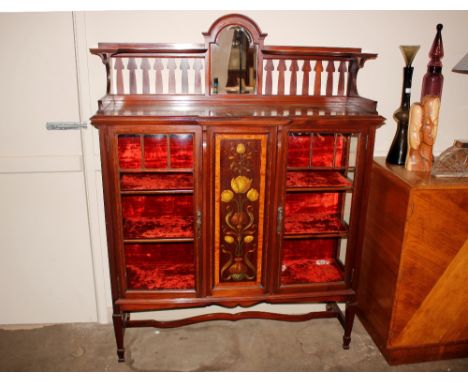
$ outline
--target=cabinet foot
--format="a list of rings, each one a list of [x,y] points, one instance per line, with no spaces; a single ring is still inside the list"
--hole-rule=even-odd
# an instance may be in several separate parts
[[[116,341],[117,349],[118,362],[125,362],[124,336],[125,328],[125,324],[127,317],[125,313],[120,313],[116,314],[113,314],[113,322]]]
[[[346,304],[345,317],[344,324],[343,347],[343,349],[347,350],[350,348],[351,336],[355,315],[356,315],[357,305],[355,302],[351,302]]]

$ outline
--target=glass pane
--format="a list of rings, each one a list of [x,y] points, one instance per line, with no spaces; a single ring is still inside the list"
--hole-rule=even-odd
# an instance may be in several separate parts
[[[334,167],[335,149],[335,134],[314,134],[312,137],[312,148],[311,167]]]
[[[160,289],[195,289],[195,265],[194,248],[192,243],[146,243],[144,244],[126,244],[125,248],[127,283],[129,289],[157,290]]]
[[[229,26],[221,31],[217,38],[217,43],[212,46],[211,89],[211,94],[227,94],[231,93],[244,94],[256,94],[256,84],[257,50],[256,45],[252,44],[252,39],[248,32],[243,28],[239,26]]]
[[[340,232],[346,229],[340,216],[341,212],[340,207],[340,193],[335,192],[333,193],[292,193],[286,195],[285,208],[284,231],[286,235],[291,234],[304,234],[325,233]]]
[[[193,168],[193,138],[192,134],[170,134],[170,152],[171,168]]]
[[[118,135],[118,151],[119,163],[120,167],[125,169],[134,168],[141,168],[141,140],[139,135]]]
[[[145,168],[167,168],[168,164],[168,146],[167,135],[161,134],[155,135],[145,135],[144,140],[144,150]]]
[[[349,151],[349,158],[348,165],[349,167],[353,167],[356,166],[357,150],[358,140],[358,136],[352,136],[351,138],[350,136]]]
[[[346,188],[352,186],[352,181],[348,178],[338,171],[288,171],[287,174],[286,184],[289,189],[301,188],[305,188],[309,187],[318,188],[334,187],[339,188]]]
[[[286,285],[291,284],[312,283],[331,282],[343,280],[342,266],[336,260],[341,239],[334,238],[332,239],[316,239],[284,240],[282,249],[281,284]]]
[[[311,139],[310,133],[290,133],[288,137],[288,146],[287,163],[288,167],[308,167],[310,159]]]
[[[183,238],[193,237],[193,226],[194,222],[193,213],[193,199],[192,195],[161,195],[139,196],[126,196],[125,194],[122,198],[122,211],[123,217],[124,239],[131,239],[174,238],[178,237]]]

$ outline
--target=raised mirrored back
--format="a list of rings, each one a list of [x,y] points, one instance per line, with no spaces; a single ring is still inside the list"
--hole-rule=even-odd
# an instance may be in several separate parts
[[[211,45],[211,55],[212,59],[211,66],[211,94],[256,94],[257,92],[257,45],[253,44],[251,34],[244,28],[237,25],[230,25],[222,30],[218,36],[216,44]]]

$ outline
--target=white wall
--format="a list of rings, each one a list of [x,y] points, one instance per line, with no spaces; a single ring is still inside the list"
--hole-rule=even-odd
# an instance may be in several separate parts
[[[130,42],[203,43],[202,35],[216,18],[230,12],[212,11],[154,12],[96,12],[76,13],[73,21],[71,13],[13,14],[0,14],[0,40],[3,52],[0,67],[2,86],[0,97],[2,120],[0,131],[0,253],[0,300],[2,304],[0,324],[107,320],[106,311],[111,306],[108,275],[97,135],[92,127],[85,131],[51,132],[45,130],[45,121],[87,121],[97,108],[97,101],[105,92],[105,76],[104,67],[97,56],[90,56],[89,49],[99,42]],[[366,52],[379,53],[377,60],[367,62],[358,79],[358,89],[361,95],[378,101],[378,110],[387,120],[387,124],[378,131],[375,150],[378,156],[386,155],[396,128],[392,115],[400,105],[403,59],[398,47],[403,44],[418,44],[422,46],[414,62],[413,102],[419,100],[420,89],[437,23],[444,23],[443,37],[445,53],[443,61],[445,80],[436,153],[450,145],[454,139],[468,139],[467,116],[468,76],[452,73],[451,68],[465,55],[468,38],[468,12],[418,12],[258,11],[240,12],[253,18],[264,32],[268,33],[265,43],[269,45],[299,45],[361,47]],[[164,318],[173,318],[194,314],[191,310],[165,313]],[[282,307],[282,311],[299,312],[299,307]]]

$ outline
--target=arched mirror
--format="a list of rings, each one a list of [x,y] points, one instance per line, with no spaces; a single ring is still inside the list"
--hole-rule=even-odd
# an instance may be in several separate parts
[[[240,26],[232,25],[223,29],[218,36],[216,44],[212,44],[211,49],[212,64],[211,65],[211,94],[256,94],[257,84],[257,44],[253,44],[252,37],[246,29]]]

